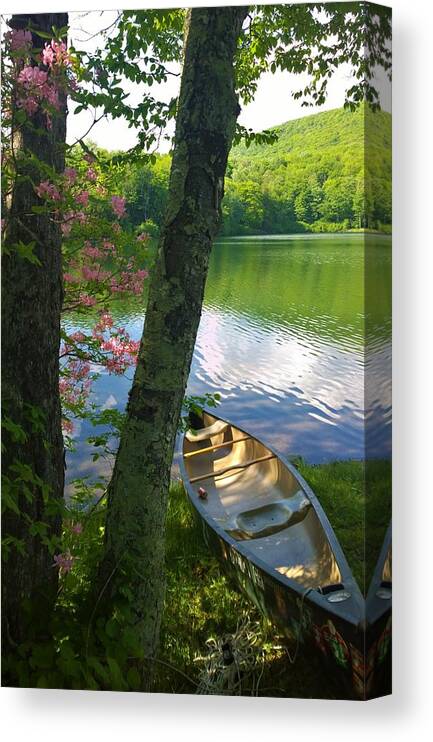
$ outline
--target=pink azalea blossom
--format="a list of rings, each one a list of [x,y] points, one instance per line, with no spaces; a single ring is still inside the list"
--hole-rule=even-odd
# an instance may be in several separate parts
[[[66,272],[63,277],[65,283],[78,283],[80,279],[76,276],[73,274]]]
[[[96,171],[92,168],[89,168],[86,173],[87,177],[90,181],[94,181],[97,179],[97,175]]]
[[[108,311],[102,311],[98,321],[95,325],[93,329],[93,335],[101,337],[101,333],[102,333],[107,329],[112,328],[114,323],[112,317]]]
[[[71,435],[74,430],[73,422],[63,417],[62,422],[62,429],[64,433]]]
[[[67,573],[71,571],[73,564],[76,559],[69,550],[62,554],[58,554],[54,556],[54,562],[53,566],[58,567],[60,572]]]
[[[56,186],[48,181],[43,181],[35,188],[37,195],[41,198],[45,198],[53,200],[60,200],[61,196],[59,191]]]
[[[29,96],[24,99],[18,99],[17,103],[18,107],[24,109],[28,115],[32,115],[38,110],[39,106],[38,102],[36,100],[33,96]]]
[[[60,102],[58,89],[53,85],[45,85],[43,91],[44,97],[49,104],[59,111],[60,108]]]
[[[83,191],[77,195],[76,198],[76,202],[82,206],[87,207],[89,199],[89,195],[88,191]]]
[[[85,293],[81,293],[79,297],[79,302],[84,306],[94,306],[96,303],[96,298],[91,296],[90,295]]]
[[[21,29],[12,29],[5,34],[5,40],[9,43],[11,51],[28,51],[32,44],[32,36],[30,31]]]
[[[70,167],[66,167],[63,174],[66,180],[69,184],[74,184],[77,178],[77,170],[74,168]]]
[[[51,67],[55,59],[55,54],[54,50],[51,45],[45,44],[45,46],[42,52],[42,61],[46,66]]]
[[[46,43],[41,56],[43,64],[51,68],[54,66],[62,67],[61,66],[67,67],[71,64],[71,60],[64,42],[58,42],[53,39],[50,43]]]
[[[112,196],[111,201],[112,208],[115,214],[120,218],[124,216],[126,212],[125,205],[125,199],[119,196]]]
[[[83,254],[87,257],[94,259],[96,258],[100,258],[102,254],[101,250],[97,247],[92,245],[89,241],[86,241],[83,250]]]
[[[18,76],[18,82],[25,85],[27,87],[33,86],[37,87],[41,87],[46,84],[48,77],[47,73],[35,66],[28,65],[22,69]]]

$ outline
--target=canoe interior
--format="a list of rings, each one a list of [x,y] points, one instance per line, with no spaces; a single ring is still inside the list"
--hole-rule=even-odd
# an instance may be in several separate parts
[[[185,435],[183,445],[184,463],[193,497],[199,497],[199,489],[205,489],[205,499],[199,500],[207,515],[235,540],[245,542],[252,559],[258,558],[270,568],[295,581],[302,587],[331,591],[341,586],[342,575],[324,529],[307,494],[291,471],[264,444],[229,423],[225,430],[209,437],[191,441]],[[204,412],[200,428],[212,426],[218,418]],[[196,455],[200,449],[215,448]],[[256,463],[250,463],[257,459],[264,459]],[[204,478],[208,473],[215,476]],[[242,469],[236,467],[250,464]],[[200,426],[195,422],[196,430]]]

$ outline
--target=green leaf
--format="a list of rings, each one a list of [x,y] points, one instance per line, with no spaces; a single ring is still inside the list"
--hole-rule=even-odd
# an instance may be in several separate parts
[[[95,671],[106,687],[108,687],[110,676],[109,672],[97,658],[92,656],[87,658],[87,662],[88,666]]]
[[[46,644],[44,645],[36,645],[33,649],[31,658],[30,663],[33,668],[49,669],[53,666],[54,656],[54,648],[52,644]]]
[[[105,630],[107,635],[111,638],[114,639],[119,637],[120,633],[120,628],[119,624],[116,619],[112,618],[110,618],[107,622],[105,626]]]
[[[128,685],[132,690],[139,691],[141,688],[141,680],[140,675],[136,667],[130,667],[127,673],[127,681]]]
[[[126,686],[124,679],[123,681],[121,670],[116,660],[111,657],[107,657],[107,662],[110,669],[112,690],[124,690]]]
[[[39,259],[33,252],[36,243],[33,241],[30,243],[26,244],[21,241],[12,246],[17,252],[20,257],[26,260],[35,265],[39,266],[43,265]]]

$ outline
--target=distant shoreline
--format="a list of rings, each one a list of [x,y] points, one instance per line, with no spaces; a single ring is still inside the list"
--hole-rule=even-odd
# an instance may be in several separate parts
[[[217,241],[224,239],[247,239],[261,237],[285,237],[289,236],[294,237],[317,236],[359,235],[366,234],[388,237],[392,237],[392,232],[387,232],[379,230],[369,229],[350,229],[348,230],[323,232],[309,231],[285,233],[270,233],[268,232],[249,234],[220,235],[217,237]]]

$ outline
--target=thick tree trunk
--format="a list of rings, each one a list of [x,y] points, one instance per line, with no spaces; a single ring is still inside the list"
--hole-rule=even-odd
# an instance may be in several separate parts
[[[167,212],[156,263],[151,281],[145,325],[137,367],[127,409],[127,421],[123,432],[109,489],[105,558],[102,565],[100,587],[107,599],[114,601],[128,589],[133,613],[132,620],[146,655],[153,658],[157,647],[164,591],[165,523],[170,472],[176,433],[200,318],[211,247],[220,223],[224,176],[239,109],[234,80],[234,55],[247,8],[238,7],[193,9],[189,12],[186,23],[184,58]]]
[[[48,534],[60,534],[60,509],[55,507],[63,496],[64,474],[64,455],[58,380],[59,370],[60,314],[62,299],[61,234],[59,226],[47,214],[33,215],[32,206],[42,204],[33,188],[44,178],[37,165],[29,164],[28,154],[35,156],[58,172],[63,171],[66,133],[66,100],[62,100],[61,111],[52,119],[52,128],[48,130],[45,116],[36,111],[28,124],[12,132],[12,137],[17,174],[16,182],[8,204],[8,223],[5,241],[6,252],[2,262],[2,394],[4,414],[24,429],[27,440],[18,442],[6,432],[3,437],[5,449],[2,459],[2,470],[4,475],[15,480],[20,492],[18,503],[20,515],[7,508],[2,519],[2,538],[11,536],[23,542],[22,553],[12,546],[2,566],[3,650],[6,654],[14,650],[14,646],[25,638],[29,619],[35,632],[39,621],[47,623],[57,589],[57,570],[52,568],[53,557],[38,535],[30,535],[31,523],[41,521],[49,524]],[[67,24],[67,14],[14,15],[9,24],[14,28],[25,28],[29,25],[46,33],[51,33],[52,25],[59,29]],[[17,463],[28,467],[50,489],[44,494],[40,487],[29,481],[26,497],[17,471],[10,469]],[[22,258],[13,246],[20,241],[25,244],[35,243],[33,252],[40,262],[40,266]],[[46,42],[33,33],[33,46],[38,49]],[[37,413],[42,413],[43,421],[40,427],[34,422]],[[42,615],[37,614],[41,605]]]

